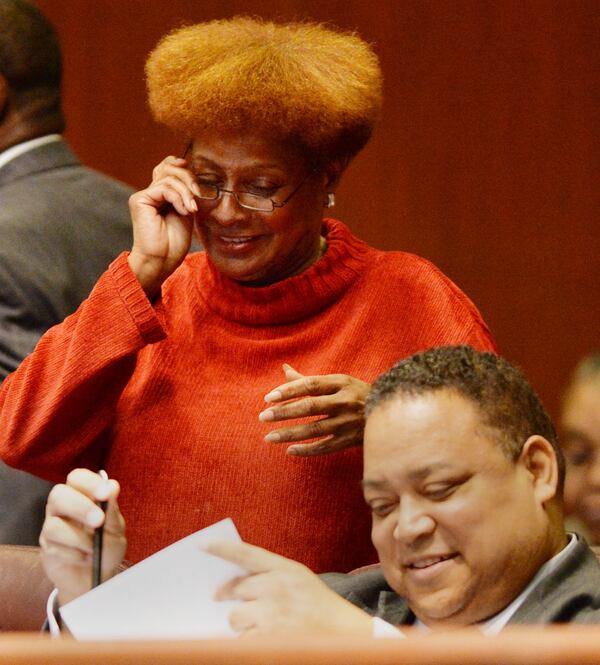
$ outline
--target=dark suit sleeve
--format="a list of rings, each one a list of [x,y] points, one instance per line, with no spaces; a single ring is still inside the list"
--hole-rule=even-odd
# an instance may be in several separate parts
[[[8,266],[4,261],[0,262],[0,382],[20,365],[21,361],[32,351],[46,328],[55,321],[45,323],[31,311],[31,305],[37,301],[34,297],[24,298],[22,283],[18,284],[11,273],[19,269],[18,260],[12,260]],[[5,507],[0,524],[0,543],[37,545],[44,515],[44,509],[51,483],[24,472],[13,469],[0,462],[0,506]],[[36,309],[41,315],[44,311],[44,307],[40,306]]]
[[[32,351],[45,330],[56,322],[47,316],[43,321],[44,308],[40,303],[35,307],[37,299],[31,293],[31,297],[25,297],[23,285],[18,285],[3,263],[0,263],[0,381],[17,368],[25,357]]]

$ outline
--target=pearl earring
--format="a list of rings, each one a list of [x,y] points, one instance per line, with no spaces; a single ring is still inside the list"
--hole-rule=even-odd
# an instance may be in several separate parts
[[[335,206],[335,194],[333,193],[328,193],[327,196],[327,201],[325,207],[327,208],[331,208]]]

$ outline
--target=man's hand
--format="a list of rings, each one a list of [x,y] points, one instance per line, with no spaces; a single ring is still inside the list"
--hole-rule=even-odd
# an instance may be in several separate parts
[[[113,576],[123,559],[126,550],[125,523],[117,504],[119,485],[115,480],[105,481],[98,474],[86,469],[76,469],[68,475],[66,483],[57,485],[51,490],[46,507],[46,516],[40,538],[42,563],[47,576],[58,590],[59,601],[62,605],[91,589],[92,569],[93,535],[96,528],[104,524],[102,567],[102,580]],[[108,500],[106,516],[95,502]]]
[[[298,563],[249,544],[226,541],[218,541],[205,546],[206,551],[238,565],[248,571],[248,575],[235,578],[221,587],[216,596],[216,600],[237,600],[246,601],[232,609],[229,619],[232,628],[244,636],[306,634],[326,636],[340,635],[361,636],[372,636],[372,621],[370,616],[333,592],[306,567]]]
[[[265,402],[278,403],[294,400],[284,404],[272,406],[259,413],[259,419],[264,422],[272,422],[311,416],[324,416],[321,419],[291,427],[274,430],[265,436],[265,441],[279,443],[319,439],[314,442],[289,446],[287,452],[293,455],[306,456],[327,454],[340,451],[349,447],[362,445],[364,429],[364,407],[366,398],[370,389],[370,384],[345,374],[305,376],[286,364],[283,368],[287,382],[275,388],[265,396]]]
[[[149,187],[132,195],[129,200],[129,205],[133,227],[133,246],[128,259],[130,266],[150,299],[154,298],[165,280],[180,265],[187,253],[191,244],[194,213],[198,210],[194,196],[199,193],[193,174],[188,170],[186,159],[169,156],[154,168],[152,181]]]

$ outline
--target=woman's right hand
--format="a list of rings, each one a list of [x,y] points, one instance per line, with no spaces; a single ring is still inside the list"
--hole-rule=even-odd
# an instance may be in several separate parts
[[[190,248],[193,226],[193,214],[198,211],[194,195],[198,193],[194,175],[188,170],[186,159],[169,156],[154,168],[152,181],[149,187],[132,195],[129,200],[129,205],[133,227],[133,246],[128,259],[131,268],[151,301],[159,292],[162,284],[182,262]]]
[[[94,530],[104,523],[101,578],[105,580],[113,576],[122,562],[126,550],[125,523],[117,504],[119,485],[115,480],[106,481],[97,474],[87,469],[76,469],[68,474],[66,484],[55,485],[49,494],[46,510],[46,515],[40,538],[42,564],[46,574],[58,591],[59,604],[64,604],[90,590],[92,579],[92,559]],[[96,502],[109,500],[105,514]]]

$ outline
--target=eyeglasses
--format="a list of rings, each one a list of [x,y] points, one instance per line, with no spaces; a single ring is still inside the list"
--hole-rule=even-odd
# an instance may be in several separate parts
[[[241,207],[250,210],[262,212],[272,212],[277,208],[284,207],[299,190],[311,174],[309,172],[286,198],[281,202],[277,202],[269,197],[245,191],[238,192],[226,189],[217,185],[197,182],[198,189],[200,193],[195,197],[208,201],[216,201],[220,198],[222,194],[229,194],[233,196]]]
[[[229,194],[233,196],[238,204],[243,208],[260,212],[272,212],[277,208],[284,207],[300,189],[314,171],[309,171],[301,181],[283,201],[277,202],[270,197],[246,191],[237,191],[226,189],[218,185],[205,183],[197,180],[196,183],[200,193],[195,195],[197,198],[207,201],[215,201],[219,200],[222,194]],[[191,147],[188,144],[183,157],[186,158]]]

